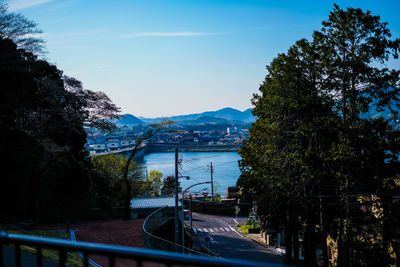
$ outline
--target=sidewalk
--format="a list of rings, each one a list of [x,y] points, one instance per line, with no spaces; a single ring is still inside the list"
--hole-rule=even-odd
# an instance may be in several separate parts
[[[282,256],[285,252],[285,250],[280,248],[276,248],[273,246],[271,246],[267,245],[263,237],[260,236],[260,234],[244,234],[254,241],[263,246],[272,253],[276,255]]]

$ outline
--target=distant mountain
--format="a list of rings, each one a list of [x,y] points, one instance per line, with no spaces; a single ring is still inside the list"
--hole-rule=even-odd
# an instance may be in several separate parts
[[[119,127],[126,125],[129,126],[138,125],[142,125],[146,124],[146,123],[134,116],[130,114],[124,114],[121,119],[114,121],[115,124]]]
[[[214,118],[223,119],[228,121],[239,121],[247,123],[254,122],[255,120],[254,116],[251,113],[251,109],[248,109],[243,112],[232,108],[227,107],[216,111],[209,111],[201,113],[182,115],[167,117],[158,118],[152,119],[140,117],[140,119],[146,123],[155,123],[159,122],[163,119],[167,119],[171,120],[175,122],[192,121],[202,118],[203,122],[207,121],[207,120],[211,121],[210,118]]]
[[[231,121],[224,119],[208,116],[203,116],[193,120],[186,120],[176,121],[177,124],[187,125],[191,125],[208,124],[227,124],[231,123]]]

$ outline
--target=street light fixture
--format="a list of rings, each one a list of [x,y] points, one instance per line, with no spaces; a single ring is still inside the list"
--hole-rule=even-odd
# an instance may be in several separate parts
[[[192,221],[192,193],[189,193],[190,200],[189,203],[190,219],[190,226],[191,232],[193,232]],[[209,188],[205,188],[203,189],[198,191],[193,194],[197,195],[199,192],[207,190]]]
[[[182,196],[182,252],[184,253],[185,248],[184,247],[184,233],[185,235],[184,226],[184,196],[189,189],[195,186],[201,185],[204,184],[209,184],[212,182],[202,182],[190,186],[183,191]]]

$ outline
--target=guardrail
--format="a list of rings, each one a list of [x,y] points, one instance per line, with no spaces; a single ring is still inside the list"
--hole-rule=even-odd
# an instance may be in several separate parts
[[[147,217],[143,225],[144,237],[144,241],[147,246],[151,248],[156,249],[167,251],[183,251],[188,254],[200,255],[205,256],[210,256],[206,254],[199,251],[193,250],[187,247],[183,247],[179,245],[155,235],[153,232],[158,228],[172,219],[172,220],[175,218],[168,216],[170,215],[170,211],[168,207],[164,207],[159,209],[155,211]],[[181,218],[181,216],[178,217]]]
[[[21,267],[21,246],[29,246],[36,249],[36,267],[43,266],[42,258],[43,260],[42,249],[49,249],[57,250],[59,254],[59,266],[66,267],[67,256],[67,252],[75,252],[83,254],[82,262],[84,266],[89,266],[89,255],[97,255],[106,256],[109,262],[108,266],[112,267],[116,266],[116,259],[128,259],[136,262],[136,266],[140,267],[145,266],[149,263],[161,263],[167,266],[179,265],[182,266],[211,266],[234,267],[246,267],[244,266],[255,267],[268,266],[268,264],[241,260],[232,260],[194,255],[189,255],[163,251],[102,244],[83,242],[74,242],[66,240],[8,233],[0,231],[0,267],[4,266],[3,246],[8,245],[14,245],[15,255],[15,266]],[[28,266],[35,266],[33,262]],[[275,266],[273,263],[271,266]]]

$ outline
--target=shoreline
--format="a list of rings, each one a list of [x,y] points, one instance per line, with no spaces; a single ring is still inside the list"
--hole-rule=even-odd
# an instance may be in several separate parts
[[[165,143],[149,143],[146,147],[145,155],[152,153],[163,152],[174,152],[176,147],[181,152],[237,152],[241,148],[242,144],[231,144],[227,145],[225,144],[217,145],[219,144],[212,145],[204,144],[191,144]]]

